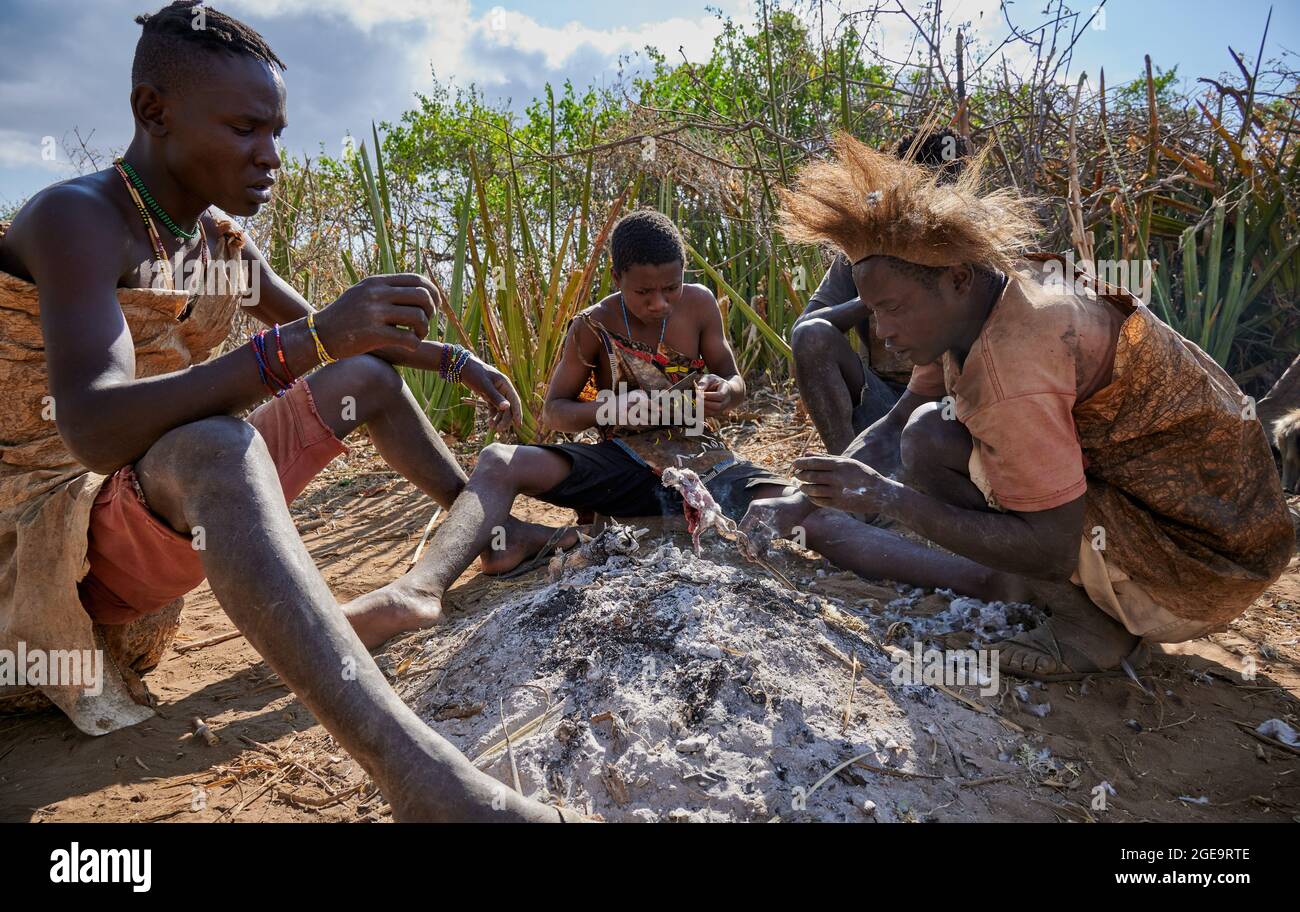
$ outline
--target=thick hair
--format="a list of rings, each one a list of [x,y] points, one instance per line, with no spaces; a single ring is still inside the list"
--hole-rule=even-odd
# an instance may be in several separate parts
[[[1282,479],[1284,490],[1294,493],[1300,486],[1300,407],[1287,412],[1273,423],[1271,429],[1273,442],[1282,457]]]
[[[633,211],[621,218],[613,229],[610,241],[610,253],[613,271],[622,275],[629,267],[640,264],[658,265],[676,262],[685,263],[684,243],[677,227],[665,214],[653,209],[644,208]]]
[[[965,167],[967,160],[973,156],[973,147],[969,139],[950,127],[943,127],[926,132],[919,130],[907,135],[895,145],[894,154],[901,159],[911,160],[937,170],[941,181],[948,183],[956,181]]]
[[[946,267],[962,263],[1008,270],[1017,256],[1031,245],[1038,226],[1030,201],[1007,189],[984,192],[980,190],[983,155],[966,168],[954,184],[941,183],[936,171],[873,149],[843,132],[833,142],[834,158],[810,163],[800,173],[793,190],[780,190],[780,224],[784,237],[791,242],[827,244],[841,251],[853,264],[868,256],[885,255],[925,266]]]
[[[286,66],[256,31],[238,20],[210,7],[203,7],[200,15],[201,0],[177,0],[153,14],[141,14],[134,21],[142,26],[142,34],[136,46],[132,67],[132,88],[145,82],[167,92],[183,89],[202,76],[203,57],[208,54],[243,55],[262,61],[274,69],[285,70]],[[201,21],[203,28],[196,27]]]

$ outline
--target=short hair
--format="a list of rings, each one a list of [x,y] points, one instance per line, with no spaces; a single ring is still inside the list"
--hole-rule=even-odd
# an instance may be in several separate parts
[[[968,138],[948,126],[925,132],[915,131],[898,141],[893,153],[900,158],[907,158],[914,145],[916,150],[911,155],[913,161],[939,171],[940,182],[952,182],[960,175],[973,152],[973,146]]]
[[[251,57],[283,71],[287,68],[258,32],[238,20],[210,7],[202,7],[201,0],[176,0],[156,13],[138,15],[134,21],[142,27],[142,33],[137,43],[132,66],[132,88],[147,82],[164,91],[182,90],[202,75],[201,64],[195,65],[201,54],[219,54]],[[201,20],[202,28],[195,27]]]
[[[676,225],[664,214],[654,209],[642,208],[623,216],[614,227],[610,241],[610,254],[614,272],[621,274],[632,266],[640,264],[658,265],[676,262],[685,263],[685,251],[683,239]]]

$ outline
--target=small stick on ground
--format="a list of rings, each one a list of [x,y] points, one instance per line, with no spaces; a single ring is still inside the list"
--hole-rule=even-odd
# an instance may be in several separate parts
[[[973,774],[967,768],[967,766],[963,760],[961,754],[949,737],[946,728],[940,723],[938,730],[953,759],[958,772],[964,780],[973,778]]]
[[[1014,779],[1015,777],[1011,775],[1000,775],[975,779],[971,779],[958,783],[958,788],[973,788],[981,786]]]
[[[513,786],[517,793],[522,797],[523,794],[520,782],[516,760],[510,738],[507,721],[505,716],[503,700],[499,697],[499,710],[501,718],[506,749],[510,764]]]
[[[412,568],[417,564],[423,550],[428,540],[434,525],[443,510],[440,504],[435,510],[430,519],[427,523],[417,547],[411,560],[410,567]]]
[[[287,772],[280,771],[269,779],[260,789],[231,809],[222,813],[217,819],[217,823],[228,816],[233,823],[234,818],[247,807],[280,782],[287,776]]]
[[[850,656],[851,662],[850,672],[851,676],[849,696],[844,711],[841,732],[846,732],[850,724],[852,707],[856,691],[858,667],[860,666],[855,653]]]
[[[318,798],[297,796],[291,793],[281,792],[279,796],[294,805],[320,810],[341,802],[352,796],[356,792],[360,791],[364,783],[359,783],[336,794]]]
[[[194,732],[184,734],[180,740],[187,740],[197,738],[202,740],[209,746],[215,746],[219,741],[218,736],[214,733],[203,719],[196,716],[193,720]]]
[[[859,759],[854,759],[854,765],[872,772],[900,778],[909,779],[942,780],[946,777],[941,776],[879,766],[867,763]]]
[[[179,654],[183,654],[189,652],[205,648],[235,639],[243,636],[242,632],[238,630],[212,637],[192,643],[174,646],[174,651]]]

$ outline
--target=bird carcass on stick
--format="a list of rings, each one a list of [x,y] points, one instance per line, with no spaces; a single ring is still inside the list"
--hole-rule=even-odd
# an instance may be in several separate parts
[[[737,531],[735,523],[725,515],[698,475],[690,469],[669,467],[664,470],[661,477],[663,485],[679,492],[684,502],[684,514],[696,554],[701,552],[700,537],[706,530],[715,529],[723,536],[734,537]]]
[[[751,549],[744,547],[744,533],[740,532],[735,522],[725,515],[699,476],[691,469],[669,467],[664,470],[661,476],[662,485],[678,491],[682,496],[684,504],[683,508],[688,530],[692,537],[695,553],[700,554],[700,537],[707,530],[714,529],[724,538],[740,543],[742,556],[761,567],[790,590],[798,591],[790,580],[761,556],[749,553]]]

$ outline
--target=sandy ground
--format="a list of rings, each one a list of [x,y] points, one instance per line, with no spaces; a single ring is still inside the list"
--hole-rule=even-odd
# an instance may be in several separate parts
[[[512,732],[538,716],[548,701],[563,705],[518,741],[516,759],[525,792],[540,788],[604,819],[784,819],[903,820],[1293,821],[1300,817],[1300,753],[1265,744],[1245,730],[1273,717],[1300,726],[1300,563],[1289,571],[1224,633],[1163,650],[1136,683],[1120,677],[1026,688],[1006,677],[998,694],[982,698],[974,686],[920,696],[891,686],[871,647],[898,635],[876,617],[899,591],[845,576],[806,554],[788,553],[781,560],[786,572],[848,618],[844,627],[796,610],[763,619],[778,626],[798,687],[763,677],[763,663],[777,663],[734,613],[712,612],[704,628],[686,605],[673,642],[695,657],[680,666],[686,678],[701,654],[722,671],[697,711],[654,714],[654,700],[638,704],[617,688],[600,688],[587,668],[565,668],[568,654],[538,648],[526,676],[551,683],[545,699],[489,661],[494,608],[527,603],[547,582],[543,573],[515,581],[490,581],[469,571],[453,593],[452,621],[446,628],[393,641],[377,657],[400,692],[443,733],[504,782],[512,780],[507,756],[493,747],[501,740],[501,707]],[[203,648],[170,654],[146,680],[160,702],[157,718],[102,738],[85,737],[55,712],[0,717],[0,821],[387,821],[383,798],[241,637]],[[434,506],[383,465],[363,442],[319,477],[293,510],[305,540],[340,601],[389,581],[406,569]],[[761,395],[728,433],[744,455],[773,466],[786,466],[810,440],[805,425],[782,400]],[[205,586],[187,598],[178,648],[234,630]],[[807,788],[843,761],[868,751],[872,755],[824,781],[803,809],[791,805],[795,787]],[[922,596],[891,607],[926,618],[947,607],[948,599]],[[565,522],[572,514],[526,500],[516,512],[540,521]],[[738,608],[756,615],[782,598],[773,590]],[[1114,787],[1104,812],[1092,808],[1091,790],[1103,781]],[[188,736],[201,717],[220,740],[212,746]],[[760,759],[747,777],[735,773],[740,755]],[[692,694],[680,687],[670,695],[688,709]],[[843,662],[852,653],[865,662],[856,675]],[[739,639],[712,653],[722,630]],[[1253,680],[1241,674],[1247,657],[1255,662]],[[457,450],[467,465],[473,448]]]

